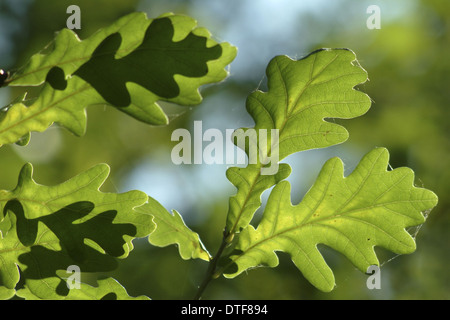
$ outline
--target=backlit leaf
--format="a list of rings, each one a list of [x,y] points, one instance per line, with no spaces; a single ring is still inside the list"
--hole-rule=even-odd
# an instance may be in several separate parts
[[[246,270],[261,265],[273,267],[278,265],[277,250],[288,253],[297,267],[312,284],[323,291],[331,291],[335,285],[333,273],[318,250],[317,245],[323,244],[342,253],[362,272],[366,272],[370,265],[380,265],[373,247],[378,246],[399,254],[412,253],[416,248],[415,241],[405,228],[422,224],[425,220],[422,212],[433,208],[437,203],[437,197],[433,192],[414,186],[414,174],[410,168],[398,168],[387,172],[389,154],[385,148],[377,148],[367,154],[352,173],[346,178],[343,174],[343,162],[338,158],[332,158],[326,162],[313,186],[298,205],[291,205],[290,184],[286,181],[278,183],[271,193],[260,224],[256,229],[251,225],[242,231],[227,266],[235,268],[226,270],[226,277],[234,277]]]
[[[122,286],[115,280],[111,278],[106,278],[108,279],[99,280],[96,287],[81,283],[79,288],[75,288],[71,289],[67,295],[62,298],[62,300],[149,300],[147,296],[131,297],[127,294],[126,289]],[[28,300],[40,300],[40,298],[36,296],[32,293],[26,288],[18,290],[17,295]]]
[[[116,258],[125,258],[133,248],[132,240],[137,237],[144,237],[153,231],[154,227],[151,216],[136,212],[135,208],[147,202],[147,195],[139,191],[131,191],[119,194],[111,193],[102,193],[99,189],[109,174],[109,167],[103,164],[98,165],[79,175],[57,186],[49,187],[37,184],[32,180],[32,165],[26,164],[20,173],[17,187],[12,191],[0,191],[0,287],[5,296],[15,289],[19,279],[23,279],[25,285],[32,294],[44,299],[61,299],[69,293],[64,281],[57,275],[57,271],[66,269],[72,265],[77,265],[82,272],[104,272],[114,270],[117,265]]]
[[[147,204],[136,209],[137,212],[151,215],[156,226],[155,230],[149,235],[149,242],[154,245],[159,247],[163,247],[174,244],[178,246],[180,256],[185,260],[198,258],[209,262],[210,255],[200,240],[199,235],[186,226],[180,214],[174,210],[172,215],[159,203],[150,197]]]
[[[133,13],[120,19],[110,26],[97,32],[86,40],[81,41],[73,31],[65,29],[58,33],[49,52],[35,54],[23,69],[11,76],[8,86],[36,86],[44,84],[40,95],[33,101],[23,101],[13,104],[4,110],[0,122],[0,145],[15,142],[33,131],[44,131],[55,121],[77,135],[83,135],[86,129],[86,106],[109,104],[139,120],[152,125],[161,125],[169,123],[167,117],[156,101],[162,100],[188,106],[195,105],[201,102],[202,98],[199,92],[199,86],[222,81],[227,75],[225,68],[235,57],[236,49],[227,43],[216,43],[206,29],[197,27],[194,19],[184,16],[167,14],[155,19],[147,19],[144,13]]]
[[[261,153],[270,156],[278,146],[278,159],[281,160],[293,153],[316,148],[322,148],[345,142],[349,133],[341,126],[323,119],[332,118],[349,119],[363,115],[369,109],[371,102],[367,95],[353,88],[359,84],[364,83],[367,79],[367,72],[360,67],[353,52],[347,49],[320,49],[297,61],[284,56],[278,56],[271,60],[266,71],[268,82],[268,92],[256,91],[249,95],[246,106],[248,111],[254,120],[257,137],[244,146],[248,155],[251,148],[259,149],[261,136],[259,130],[267,130],[267,148]],[[290,175],[290,167],[284,163],[280,165],[271,178],[261,172],[272,164],[263,164],[258,157],[258,162],[245,168],[230,168],[227,172],[227,177],[237,188],[237,194],[231,198],[227,218],[227,228],[232,234],[246,227],[251,220],[255,211],[261,204],[259,199],[263,191]],[[276,142],[269,134],[273,129],[279,130],[279,138]],[[237,137],[244,135],[249,129],[245,129],[236,134]]]

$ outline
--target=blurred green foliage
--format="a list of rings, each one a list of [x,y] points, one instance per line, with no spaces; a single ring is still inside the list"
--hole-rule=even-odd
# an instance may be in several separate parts
[[[11,35],[5,40],[10,51],[0,51],[0,67],[13,70],[24,64],[31,55],[44,47],[65,24],[67,17],[66,8],[73,3],[81,7],[82,29],[78,32],[81,40],[121,16],[136,10],[145,10],[150,18],[165,12],[185,13],[199,20],[199,25],[207,27],[219,39],[236,45],[242,58],[231,65],[231,77],[223,83],[203,89],[204,103],[191,109],[165,104],[172,122],[166,127],[151,127],[136,121],[111,108],[98,107],[88,111],[88,129],[85,137],[77,138],[55,125],[45,133],[34,134],[29,147],[6,146],[0,147],[0,189],[11,189],[15,186],[19,170],[25,162],[32,162],[35,168],[35,181],[49,185],[60,183],[98,163],[105,162],[111,166],[111,175],[102,191],[124,191],[155,183],[145,175],[136,180],[136,170],[168,173],[159,190],[151,189],[185,205],[171,208],[179,211],[194,231],[198,232],[211,254],[219,247],[229,197],[236,191],[229,185],[211,193],[193,166],[178,167],[170,163],[171,133],[175,128],[191,126],[194,119],[231,128],[252,125],[245,111],[245,97],[256,88],[264,89],[264,71],[269,58],[277,54],[287,54],[298,58],[319,47],[349,47],[356,53],[361,64],[368,72],[370,81],[360,87],[373,99],[373,106],[365,116],[350,120],[339,120],[350,132],[350,139],[341,146],[330,148],[329,153],[347,154],[348,170],[354,168],[352,153],[358,161],[363,154],[377,146],[388,147],[391,167],[408,166],[416,172],[416,184],[434,191],[439,197],[439,203],[417,235],[417,251],[411,255],[396,257],[376,248],[385,263],[381,269],[381,290],[368,290],[366,286],[367,275],[361,273],[339,254],[324,247],[320,247],[336,276],[337,287],[330,294],[321,293],[307,282],[284,254],[280,254],[280,266],[275,269],[258,268],[231,280],[221,278],[212,282],[205,292],[204,299],[450,299],[449,251],[450,203],[450,132],[448,122],[450,114],[450,2],[441,0],[352,2],[347,0],[329,2],[318,1],[315,9],[303,11],[291,5],[296,1],[279,1],[276,5],[279,10],[264,7],[269,1],[262,1],[258,7],[252,7],[251,1],[193,1],[81,0],[77,1],[23,0],[16,1],[0,0],[0,24],[3,20],[0,36]],[[134,296],[145,294],[154,299],[184,299],[193,297],[207,267],[204,261],[181,261],[175,248],[153,248],[144,240],[135,241],[135,249],[112,275]],[[380,30],[368,30],[365,23],[368,16],[365,9],[371,4],[380,4],[382,21]],[[307,190],[316,176],[295,170],[292,176],[301,178],[297,183]],[[20,89],[1,88],[0,100],[4,105],[21,93]],[[215,179],[219,185],[226,185],[225,168]],[[322,160],[303,170],[319,172]],[[212,166],[202,165],[203,175],[216,171]],[[313,157],[324,153],[310,151],[304,157]],[[264,35],[266,21],[271,31]],[[238,25],[240,37],[232,32]],[[189,197],[195,195],[194,206]]]

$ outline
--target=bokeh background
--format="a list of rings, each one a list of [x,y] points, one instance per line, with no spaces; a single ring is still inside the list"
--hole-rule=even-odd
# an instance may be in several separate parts
[[[373,99],[372,109],[365,115],[353,120],[335,120],[349,129],[350,137],[346,143],[325,149],[308,151],[286,158],[294,170],[289,179],[293,186],[292,199],[299,201],[312,184],[323,163],[332,156],[340,156],[346,164],[346,174],[350,173],[364,154],[378,145],[390,150],[392,167],[408,166],[416,172],[416,185],[433,190],[439,197],[439,203],[423,226],[410,231],[416,236],[417,252],[399,257],[377,248],[381,263],[381,290],[367,290],[366,283],[368,276],[358,271],[340,254],[323,247],[322,252],[335,273],[337,286],[332,293],[319,292],[307,282],[285,254],[280,254],[280,266],[275,269],[258,268],[231,280],[221,278],[212,282],[205,292],[204,299],[450,299],[449,183],[450,143],[449,137],[450,91],[450,2],[441,0],[354,1],[346,0],[209,0],[70,0],[0,0],[0,68],[14,71],[51,41],[57,31],[66,26],[66,8],[73,3],[81,7],[81,30],[77,31],[81,40],[125,14],[135,11],[144,11],[152,18],[166,12],[186,14],[198,20],[199,25],[208,28],[217,40],[229,42],[238,47],[238,56],[230,67],[230,77],[221,84],[201,88],[204,100],[199,106],[183,107],[164,104],[171,121],[169,126],[155,128],[140,123],[109,107],[88,108],[88,127],[86,135],[80,138],[55,125],[43,133],[33,133],[30,144],[25,147],[9,145],[0,148],[0,189],[13,189],[20,169],[26,161],[34,164],[36,182],[50,185],[60,183],[100,162],[111,165],[111,174],[101,191],[122,192],[133,189],[142,190],[162,203],[168,210],[175,209],[182,214],[187,224],[198,233],[209,250],[214,253],[220,244],[229,198],[235,191],[225,176],[226,165],[173,165],[170,159],[170,151],[176,143],[171,141],[171,132],[178,127],[192,130],[194,120],[203,120],[203,128],[231,129],[252,125],[252,119],[245,113],[245,98],[255,89],[265,90],[265,68],[270,59],[276,55],[285,54],[293,58],[299,58],[320,47],[346,47],[354,50],[362,66],[368,71],[370,81],[359,87]],[[185,299],[193,297],[207,267],[203,261],[182,261],[175,247],[154,248],[143,238],[135,241],[135,249],[112,275],[127,288],[130,295],[146,295],[154,299]],[[381,10],[381,30],[369,30],[366,25],[368,5],[378,5]],[[0,88],[0,106],[6,105],[24,90],[18,88]]]

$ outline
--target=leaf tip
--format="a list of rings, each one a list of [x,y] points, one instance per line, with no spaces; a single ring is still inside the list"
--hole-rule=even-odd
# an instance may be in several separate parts
[[[33,180],[32,175],[33,177],[33,171],[34,169],[32,164],[28,162],[29,163],[25,163],[21,169],[19,176],[19,185],[21,185],[22,184],[24,180],[31,181]]]

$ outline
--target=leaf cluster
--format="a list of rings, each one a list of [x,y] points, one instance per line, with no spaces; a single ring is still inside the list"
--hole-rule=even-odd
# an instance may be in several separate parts
[[[135,238],[148,238],[149,243],[157,247],[176,245],[182,259],[199,259],[209,262],[209,267],[196,295],[199,299],[211,280],[222,275],[231,279],[245,271],[260,266],[277,267],[277,252],[285,252],[308,281],[322,291],[331,291],[335,285],[334,275],[318,248],[321,243],[341,253],[364,273],[370,265],[380,265],[374,249],[377,245],[399,254],[413,253],[416,241],[405,229],[425,223],[424,211],[430,210],[438,203],[434,192],[414,186],[414,174],[410,168],[389,169],[389,154],[386,148],[375,148],[364,156],[354,171],[345,178],[341,159],[333,158],[325,163],[315,182],[299,204],[292,204],[290,183],[286,179],[292,173],[289,164],[279,162],[292,154],[311,149],[324,148],[345,142],[349,135],[344,127],[335,123],[333,119],[350,119],[364,115],[371,106],[370,97],[355,88],[367,80],[367,73],[359,64],[354,53],[348,49],[320,49],[298,60],[283,56],[274,57],[267,66],[268,91],[257,90],[248,96],[246,108],[254,121],[254,127],[235,130],[234,141],[251,159],[253,151],[257,154],[256,161],[244,167],[230,167],[225,174],[236,189],[236,193],[230,197],[221,246],[213,256],[197,234],[189,229],[178,211],[169,212],[154,199],[139,190],[122,193],[104,193],[99,190],[109,175],[109,165],[100,164],[56,186],[43,186],[33,181],[33,166],[27,163],[21,170],[15,189],[0,191],[0,298],[7,299],[15,295],[29,299],[130,299],[125,289],[112,278],[99,280],[96,287],[83,282],[78,289],[67,288],[68,268],[76,264],[84,274],[107,272],[116,268],[118,260],[128,257]],[[8,86],[42,86],[39,95],[30,100],[24,95],[0,111],[0,144],[27,144],[31,131],[43,131],[55,122],[77,135],[83,135],[86,129],[86,107],[107,104],[149,125],[166,125],[169,119],[158,102],[166,101],[190,107],[201,102],[199,86],[224,80],[228,74],[225,68],[235,57],[237,49],[227,43],[218,43],[190,17],[167,14],[151,20],[141,13],[133,13],[81,41],[74,32],[64,29],[57,36],[49,49],[33,56],[25,66],[5,81]],[[253,223],[254,213],[262,206],[262,192],[272,188],[260,222]]]

